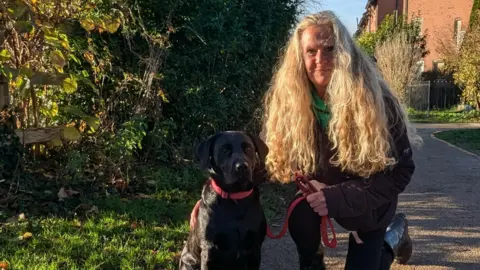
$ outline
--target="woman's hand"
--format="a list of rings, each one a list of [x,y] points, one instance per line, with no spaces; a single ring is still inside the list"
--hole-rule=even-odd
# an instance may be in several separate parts
[[[328,215],[328,211],[325,197],[324,196],[322,189],[328,186],[315,180],[313,180],[309,181],[313,184],[318,191],[307,196],[306,199],[307,201],[316,213],[321,216],[326,216]]]

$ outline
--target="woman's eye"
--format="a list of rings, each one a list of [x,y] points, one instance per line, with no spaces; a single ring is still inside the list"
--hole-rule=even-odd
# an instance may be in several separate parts
[[[315,55],[316,53],[316,51],[314,50],[309,50],[306,52],[310,55]]]
[[[324,49],[326,50],[324,51],[331,52],[334,50],[334,46],[328,46]]]

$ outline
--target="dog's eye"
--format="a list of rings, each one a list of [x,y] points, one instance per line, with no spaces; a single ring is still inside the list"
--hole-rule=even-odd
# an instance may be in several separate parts
[[[244,151],[249,153],[253,151],[253,148],[249,146],[246,146],[244,150]]]
[[[221,149],[222,152],[227,154],[228,153],[229,153],[231,149],[229,149],[231,148],[226,146]]]

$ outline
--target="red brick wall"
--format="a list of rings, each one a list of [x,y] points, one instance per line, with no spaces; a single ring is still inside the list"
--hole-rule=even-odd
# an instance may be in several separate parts
[[[422,32],[426,30],[428,35],[427,38],[427,47],[430,52],[430,54],[425,57],[425,71],[432,69],[434,59],[435,60],[441,58],[440,54],[437,50],[439,40],[453,37],[454,25],[455,20],[458,16],[462,21],[462,29],[466,29],[468,25],[471,9],[473,4],[473,0],[404,0],[408,2],[408,12],[410,19],[413,12],[418,15],[423,19],[422,26]]]
[[[378,8],[378,24],[380,25],[385,16],[389,14],[393,14],[395,10],[399,10],[399,14],[401,13],[403,0],[378,0],[377,2]],[[398,6],[397,8],[396,6],[397,4]]]
[[[441,58],[441,54],[438,50],[439,42],[448,38],[452,38],[454,33],[454,23],[456,18],[460,18],[462,23],[462,31],[467,28],[471,11],[473,0],[398,0],[398,15],[408,13],[409,19],[411,19],[413,14],[420,15],[422,22],[422,33],[427,32],[427,49],[431,52],[424,59],[425,66],[424,69],[426,71],[431,70],[433,66],[433,61]],[[377,5],[373,7],[372,15],[365,30],[371,32],[375,32],[386,14],[393,14],[396,4],[396,0],[378,0]]]

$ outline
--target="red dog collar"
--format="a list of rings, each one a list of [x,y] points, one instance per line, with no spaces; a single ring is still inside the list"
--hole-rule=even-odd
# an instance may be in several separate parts
[[[243,199],[251,195],[253,191],[253,189],[252,189],[248,191],[233,193],[229,193],[224,191],[218,186],[213,178],[210,178],[211,182],[211,185],[214,191],[223,198],[226,199],[231,199],[236,200]]]

